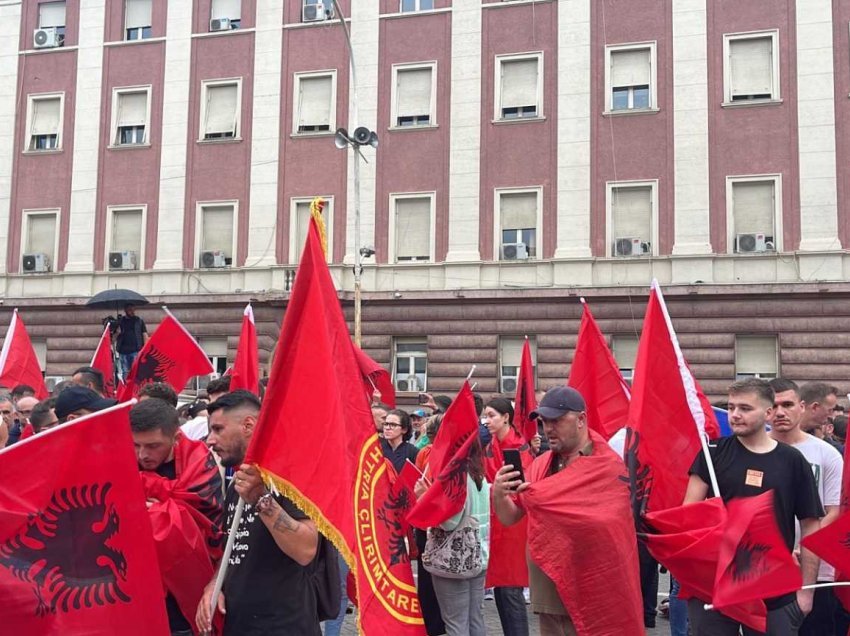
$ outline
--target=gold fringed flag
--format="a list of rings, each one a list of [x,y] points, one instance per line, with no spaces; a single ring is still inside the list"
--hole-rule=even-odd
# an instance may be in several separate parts
[[[350,566],[357,588],[359,630],[369,636],[422,636],[425,632],[405,540],[404,510],[399,493],[391,489],[387,465],[378,440],[360,372],[334,284],[321,249],[318,223],[311,222],[295,285],[287,307],[263,407],[245,459],[259,467],[267,482],[294,502],[334,544]]]
[[[321,197],[315,197],[310,204],[310,213],[312,218],[316,223],[317,228],[321,244],[322,250],[326,258],[328,253],[327,234],[326,225],[322,214],[325,204],[325,200]]]

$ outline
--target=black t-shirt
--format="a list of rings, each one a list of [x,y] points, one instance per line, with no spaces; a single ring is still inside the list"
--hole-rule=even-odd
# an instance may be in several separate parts
[[[381,445],[384,457],[390,460],[397,473],[400,473],[406,460],[415,461],[419,451],[414,445],[407,442],[402,442],[399,446],[394,449],[390,446],[389,442],[381,437]]]
[[[142,334],[147,332],[146,326],[143,320],[137,316],[132,317],[125,315],[119,319],[120,332],[117,338],[117,349],[119,353],[126,354],[132,353],[140,351],[144,343]]]
[[[226,607],[224,636],[320,636],[321,632],[318,618],[315,588],[312,579],[316,561],[305,567],[298,564],[279,548],[254,507],[246,503],[230,558],[224,587]],[[235,489],[230,487],[225,500],[226,527],[230,527],[238,499]],[[276,495],[276,500],[293,519],[302,520],[308,518],[290,500]]]

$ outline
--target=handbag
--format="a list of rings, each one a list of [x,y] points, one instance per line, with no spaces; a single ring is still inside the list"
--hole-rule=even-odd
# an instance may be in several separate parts
[[[483,570],[479,525],[477,519],[471,515],[466,514],[457,527],[450,531],[435,527],[428,529],[426,544],[421,559],[423,567],[431,574],[447,578],[458,579],[467,579],[477,577]]]

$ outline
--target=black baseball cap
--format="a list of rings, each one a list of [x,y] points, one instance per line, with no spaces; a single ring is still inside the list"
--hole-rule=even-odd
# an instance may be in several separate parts
[[[537,407],[529,416],[533,419],[540,417],[547,419],[556,419],[571,411],[578,412],[584,411],[586,407],[584,399],[580,393],[572,387],[565,386],[561,386],[550,389],[544,396]]]
[[[55,414],[59,420],[65,419],[68,415],[77,411],[83,409],[93,412],[100,411],[116,404],[116,400],[109,398],[104,398],[99,394],[87,387],[71,385],[67,387],[57,396],[55,408]]]

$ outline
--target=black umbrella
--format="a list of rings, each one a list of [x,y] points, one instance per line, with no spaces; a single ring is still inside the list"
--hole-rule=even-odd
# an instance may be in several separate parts
[[[99,309],[112,309],[119,310],[128,305],[144,305],[150,303],[143,295],[128,289],[108,289],[97,294],[87,301],[86,306],[90,308]]]

